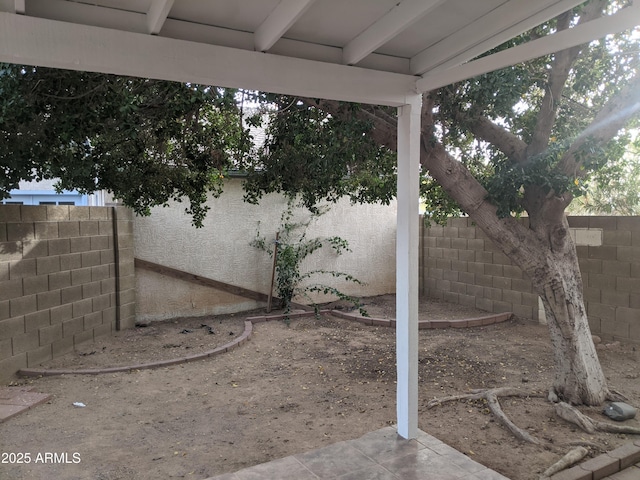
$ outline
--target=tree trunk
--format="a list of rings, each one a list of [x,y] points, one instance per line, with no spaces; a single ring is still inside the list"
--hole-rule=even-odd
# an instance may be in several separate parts
[[[567,199],[550,197],[543,194],[532,196],[527,207],[530,216],[528,227],[511,217],[499,218],[496,213],[496,208],[488,199],[487,192],[465,168],[445,151],[442,146],[423,141],[421,161],[430,173],[495,244],[506,255],[531,278],[535,292],[542,298],[552,342],[555,370],[553,389],[558,397],[571,404],[600,405],[610,395],[592,339],[583,298],[583,285],[575,246],[569,234],[568,222],[564,213]]]
[[[603,403],[609,394],[605,378],[599,362],[589,327],[583,296],[582,282],[574,247],[560,252],[550,251],[537,253],[546,257],[546,265],[532,273],[532,283],[542,299],[545,311],[553,349],[555,372],[553,388],[559,398],[570,404],[599,405]],[[567,242],[573,247],[572,241],[568,237]]]
[[[600,405],[610,395],[591,335],[583,295],[583,284],[575,245],[569,234],[569,226],[565,216],[561,215],[556,224],[537,225],[535,216],[529,218],[529,231],[538,241],[526,240],[517,249],[506,229],[515,228],[506,220],[484,231],[518,267],[529,275],[535,292],[542,298],[551,339],[555,370],[553,390],[561,400],[574,405]],[[528,229],[520,224],[517,228]]]
[[[568,222],[561,208],[558,215],[549,212],[551,200],[546,200],[540,209],[531,209],[528,228],[519,224],[515,228],[528,230],[529,238],[518,247],[505,230],[513,228],[506,220],[484,231],[514,263],[530,276],[535,293],[541,297],[544,307],[552,345],[555,370],[553,390],[560,399],[575,405],[600,405],[610,395],[591,335],[583,295],[583,285],[576,248],[569,234]]]

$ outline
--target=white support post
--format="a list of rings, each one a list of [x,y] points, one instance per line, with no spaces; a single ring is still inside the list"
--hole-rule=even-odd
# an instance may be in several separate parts
[[[418,294],[419,168],[421,121],[421,95],[416,95],[410,99],[410,103],[398,108],[398,159],[396,273],[396,345],[397,367],[397,412],[398,434],[407,439],[416,438],[418,430]]]

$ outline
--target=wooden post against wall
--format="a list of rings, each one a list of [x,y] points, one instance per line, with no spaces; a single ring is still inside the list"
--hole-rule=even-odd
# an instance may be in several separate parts
[[[275,277],[275,274],[277,262],[278,245],[279,239],[279,232],[276,232],[273,257],[273,263],[271,280],[266,312],[270,314],[272,307],[273,293]]]

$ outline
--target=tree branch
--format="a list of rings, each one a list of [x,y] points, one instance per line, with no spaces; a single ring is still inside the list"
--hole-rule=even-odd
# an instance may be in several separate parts
[[[593,433],[597,431],[622,434],[627,434],[640,435],[640,428],[629,425],[616,425],[605,422],[594,420],[581,413],[576,407],[564,402],[558,402],[554,407],[557,415],[566,421],[575,424],[587,433]]]
[[[425,93],[423,100],[422,114],[420,163],[429,173],[487,235],[495,241],[497,246],[527,271],[532,272],[539,261],[538,257],[530,254],[530,250],[522,247],[522,245],[538,245],[540,241],[532,231],[512,217],[500,218],[496,215],[496,206],[489,200],[487,191],[465,166],[450,155],[434,134],[435,119],[434,114],[434,97]],[[307,104],[323,110],[335,116],[356,115],[371,120],[374,128],[370,135],[377,143],[393,150],[397,148],[397,125],[384,118],[362,109],[356,111],[346,110],[340,102],[320,100],[301,99]]]
[[[522,441],[539,445],[541,442],[530,434],[513,423],[507,416],[502,409],[498,400],[498,396],[507,396],[530,397],[530,393],[523,392],[515,388],[503,387],[485,390],[472,390],[470,394],[457,395],[438,399],[434,399],[428,402],[427,407],[428,409],[446,402],[461,400],[477,400],[482,399],[486,400],[488,407],[499,423],[509,430],[515,437]]]
[[[384,108],[384,107],[372,105],[362,105],[362,110],[369,114],[374,116],[386,122],[392,126],[397,126],[397,117],[388,113]],[[394,111],[395,114],[395,108]]]
[[[513,217],[499,218],[496,212],[497,208],[489,199],[487,191],[469,171],[466,167],[450,155],[441,144],[430,139],[425,133],[423,123],[423,130],[421,150],[421,163],[444,189],[482,230],[491,238],[499,249],[508,256],[530,275],[542,259],[530,253],[540,246],[540,240],[535,233]]]
[[[581,176],[580,169],[582,162],[580,152],[591,143],[603,144],[613,139],[629,120],[640,114],[640,74],[637,74],[619,93],[610,99],[600,111],[592,122],[574,141],[559,163],[559,170],[568,175]]]
[[[528,158],[542,153],[547,147],[553,126],[555,122],[562,93],[570,71],[583,46],[577,46],[556,53],[550,69],[544,98],[537,116],[535,129],[526,152]],[[580,18],[579,23],[584,23],[601,16],[606,0],[594,0],[587,5]],[[557,26],[558,31],[565,30],[570,27],[571,19],[571,12],[567,12],[558,17]]]
[[[489,236],[503,252],[529,273],[533,271],[539,259],[534,255],[529,255],[529,248],[522,248],[523,245],[538,246],[540,241],[534,233],[513,217],[499,218],[496,212],[497,208],[489,199],[488,192],[463,164],[456,160],[433,135],[434,120],[433,115],[433,110],[429,108],[430,97],[426,96],[423,103],[421,155],[421,164],[429,173],[458,204],[463,211]]]
[[[521,138],[496,124],[484,116],[480,116],[473,118],[467,117],[462,113],[457,116],[457,120],[463,122],[475,136],[480,139],[494,145],[515,163],[520,163],[526,160],[527,145]]]

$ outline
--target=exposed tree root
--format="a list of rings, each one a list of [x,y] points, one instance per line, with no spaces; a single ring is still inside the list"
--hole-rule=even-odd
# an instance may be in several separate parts
[[[530,392],[526,392],[514,387],[501,387],[493,389],[474,389],[470,391],[470,393],[431,399],[427,404],[427,408],[432,408],[451,401],[464,400],[473,400],[486,399],[486,394],[489,392],[493,393],[496,397],[508,397],[512,396],[519,397],[536,397],[540,395]]]
[[[517,438],[523,441],[539,445],[540,441],[524,430],[515,425],[503,412],[500,405],[496,394],[491,391],[487,391],[485,397],[491,411],[499,422],[503,425]]]
[[[498,397],[546,397],[543,394],[523,391],[513,387],[500,387],[486,390],[478,389],[472,390],[468,393],[432,399],[426,404],[427,408],[432,408],[447,402],[463,400],[485,400],[489,409],[497,421],[511,432],[519,440],[537,445],[542,445],[557,452],[557,447],[539,440],[514,424],[506,415],[501,408]],[[563,419],[578,426],[588,433],[600,432],[634,434],[640,435],[640,428],[623,425],[616,425],[591,419],[569,404],[564,402],[560,402],[552,389],[547,397],[554,405],[556,414]],[[577,463],[588,454],[588,447],[600,452],[603,448],[595,443],[583,441],[576,441],[569,444],[573,448],[558,461],[552,465],[539,478],[543,480]]]
[[[594,452],[598,453],[602,453],[606,452],[606,448],[601,445],[594,442],[587,441],[583,440],[573,441],[562,444],[565,446],[572,447],[581,446],[590,449]]]
[[[596,429],[593,421],[578,410],[567,403],[563,402],[559,402],[554,405],[556,414],[561,418],[568,422],[576,425],[588,433],[595,433]]]
[[[609,401],[618,402],[622,401],[623,402],[629,402],[628,398],[621,393],[615,390],[610,390],[608,394],[606,399]]]
[[[488,390],[473,390],[468,394],[464,394],[434,399],[428,402],[427,408],[431,408],[450,401],[465,400],[477,400],[484,399],[497,421],[510,431],[514,436],[522,441],[539,445],[542,443],[530,434],[513,423],[506,415],[501,408],[498,397],[507,397],[511,396],[526,397],[535,396],[529,392],[524,392],[518,389],[509,387],[502,387]]]
[[[564,402],[558,402],[554,407],[557,415],[566,421],[575,424],[588,433],[593,433],[597,431],[611,433],[619,433],[640,435],[640,428],[624,425],[617,425],[594,420],[581,413],[578,409]]]
[[[559,460],[548,468],[540,477],[541,480],[546,479],[559,472],[565,469],[570,467],[584,458],[588,454],[588,450],[581,446],[572,449]]]

